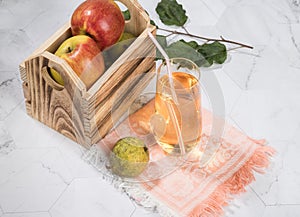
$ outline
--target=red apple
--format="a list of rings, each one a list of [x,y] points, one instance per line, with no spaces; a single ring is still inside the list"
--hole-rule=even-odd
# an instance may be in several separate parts
[[[104,62],[102,54],[96,43],[93,39],[88,36],[84,35],[77,35],[79,36],[74,36],[67,39],[61,44],[55,53],[57,56],[65,60],[71,67],[74,71],[85,84],[89,89],[95,81],[103,74],[104,70]],[[60,84],[64,86],[64,81],[60,75],[57,71],[51,68],[50,73],[53,79]]]
[[[120,38],[124,30],[125,25],[125,21],[122,12],[117,4],[112,0],[87,0],[76,8],[72,15],[71,20],[71,24],[72,34],[75,35],[85,34],[93,38],[97,43],[100,49],[102,50],[116,43]]]

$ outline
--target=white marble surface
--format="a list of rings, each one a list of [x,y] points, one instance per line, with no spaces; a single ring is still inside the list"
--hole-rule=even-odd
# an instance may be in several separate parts
[[[271,146],[275,147],[278,151],[271,169],[266,175],[257,175],[257,181],[248,187],[248,192],[237,197],[231,206],[226,209],[226,217],[295,217],[300,215],[300,114],[300,0],[213,0],[199,0],[195,1],[181,0],[188,12],[190,19],[186,27],[193,33],[214,37],[221,35],[227,38],[251,44],[256,48],[252,50],[241,49],[230,52],[230,59],[224,66],[213,71],[202,73],[204,77],[213,72],[221,88],[224,96],[227,119],[253,138],[266,138]],[[69,19],[74,9],[81,1],[53,0],[0,0],[0,177],[0,217],[71,217],[96,216],[153,217],[158,216],[138,207],[124,195],[118,192],[108,183],[102,180],[101,175],[81,159],[82,149],[76,144],[27,116],[25,111],[18,67],[19,63]],[[154,11],[157,1],[139,0],[156,22],[158,18]]]

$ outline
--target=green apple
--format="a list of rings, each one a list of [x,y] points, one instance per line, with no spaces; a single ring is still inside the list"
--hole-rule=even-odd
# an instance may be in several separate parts
[[[85,35],[77,35],[79,36],[74,36],[67,39],[61,44],[55,53],[55,55],[65,60],[71,67],[74,71],[85,84],[89,89],[95,81],[103,74],[105,68],[102,53],[98,47],[96,42],[90,37]],[[60,84],[64,86],[64,82],[61,76],[55,69],[51,68],[50,74],[55,81]]]
[[[112,172],[120,176],[125,177],[135,177],[141,174],[146,168],[148,164],[150,158],[148,149],[145,145],[143,141],[137,138],[133,137],[126,137],[119,140],[115,145],[111,153],[109,160]]]

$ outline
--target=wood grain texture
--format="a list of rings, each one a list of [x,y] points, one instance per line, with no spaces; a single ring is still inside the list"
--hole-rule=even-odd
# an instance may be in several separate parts
[[[149,83],[155,74],[155,68],[156,68],[155,64],[152,64],[152,67],[143,73],[141,73],[138,75],[130,77],[120,85],[120,86],[111,96],[108,100],[104,102],[102,108],[93,112],[95,114],[92,120],[90,121],[91,125],[91,131],[92,141],[95,142],[99,141],[99,139],[103,138],[124,113],[127,111],[133,102],[145,88]],[[138,68],[134,71],[139,71],[140,68]],[[113,114],[113,118],[111,117]]]
[[[80,95],[74,95],[72,88],[66,88],[66,86],[62,88],[58,88],[51,83],[50,76],[47,69],[48,59],[42,55],[41,56],[33,58],[25,62],[27,73],[29,87],[30,99],[26,98],[30,111],[31,116],[62,134],[83,145],[87,145],[88,139],[85,135],[83,124],[83,118],[81,108],[74,103],[79,100],[83,100]]]
[[[130,110],[130,107],[137,98],[139,95],[145,88],[149,83],[154,76],[155,76],[155,72],[156,66],[154,65],[148,72],[143,74],[140,78],[136,80],[136,83],[133,82],[128,88],[126,93],[124,95],[123,93],[123,98],[121,98],[117,101],[115,103],[112,108],[111,112],[107,113],[107,114],[101,122],[100,122],[92,133],[92,143],[94,144],[96,143],[106,135],[111,129],[117,125],[119,120],[126,112]],[[124,89],[120,89],[121,92]]]
[[[149,31],[155,34],[155,27],[150,25],[149,18],[142,8],[136,0],[119,0],[126,5],[131,13],[131,20],[127,22],[125,28],[134,34],[138,35],[137,39],[133,42],[130,46],[105,72],[88,91],[84,84],[68,64],[63,60],[53,54],[62,42],[66,39],[71,36],[70,23],[68,22],[28,57],[25,61],[20,64],[20,74],[23,81],[23,90],[27,112],[30,116],[87,148],[98,141],[107,134],[117,120],[124,114],[135,99],[148,84],[154,75],[155,67],[155,48],[147,35]],[[59,85],[53,80],[49,74],[49,68],[52,68],[59,72],[65,82],[64,86]]]

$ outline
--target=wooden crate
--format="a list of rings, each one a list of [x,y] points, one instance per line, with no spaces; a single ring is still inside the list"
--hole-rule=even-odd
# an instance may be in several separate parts
[[[20,72],[22,81],[27,113],[34,118],[73,140],[87,148],[97,142],[107,134],[112,127],[115,121],[123,115],[136,97],[137,97],[150,81],[154,75],[155,67],[155,48],[147,34],[148,30],[154,34],[156,30],[150,23],[148,16],[136,0],[118,0],[128,7],[131,14],[131,19],[125,23],[125,31],[130,32],[138,36],[137,38],[130,46],[105,72],[93,85],[89,90],[66,62],[53,54],[63,41],[71,36],[71,31],[69,22],[60,29],[41,46],[28,57],[25,61],[20,64]],[[60,73],[65,83],[64,87],[58,84],[51,78],[48,72],[48,68],[54,68]]]

